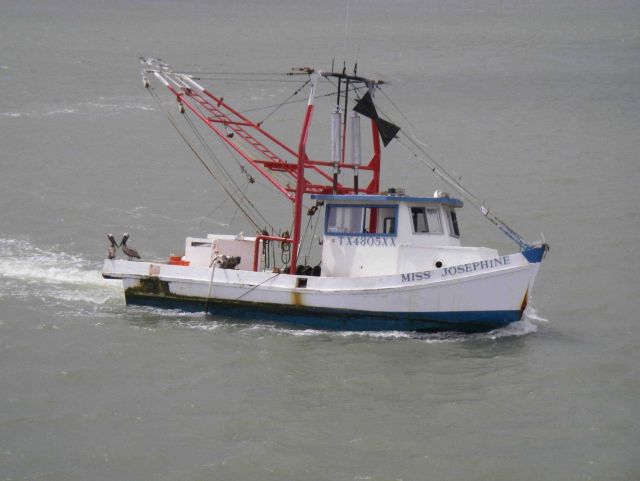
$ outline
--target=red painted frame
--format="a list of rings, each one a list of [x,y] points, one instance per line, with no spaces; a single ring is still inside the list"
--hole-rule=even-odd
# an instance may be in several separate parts
[[[297,152],[226,103],[222,97],[218,97],[203,88],[179,87],[186,82],[181,75],[166,71],[154,73],[163,78],[163,82],[176,98],[180,104],[185,106],[216,134],[226,144],[252,166],[288,199],[294,202],[294,215],[293,238],[289,239],[267,236],[257,236],[255,252],[261,240],[269,239],[293,244],[291,259],[290,274],[296,273],[300,237],[304,195],[335,192],[339,194],[355,194],[355,189],[338,182],[334,189],[332,173],[324,171],[334,168],[335,163],[325,160],[311,160],[306,153],[306,145],[314,109],[312,100],[307,107],[299,139]],[[371,180],[367,186],[359,189],[359,194],[378,194],[380,187],[380,176],[381,154],[379,133],[375,122],[371,121],[373,155],[368,164],[359,165],[343,162],[338,163],[338,167],[344,169],[357,169],[371,172]],[[312,183],[305,178],[305,170],[310,170],[324,179],[326,183]],[[272,173],[281,172],[290,176],[293,183],[279,181]],[[254,270],[257,270],[257,253],[254,260]],[[376,219],[371,218],[372,225],[376,225]],[[280,150],[281,155],[273,151]]]

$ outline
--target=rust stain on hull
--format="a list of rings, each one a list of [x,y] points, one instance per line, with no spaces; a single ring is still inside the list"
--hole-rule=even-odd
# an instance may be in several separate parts
[[[152,277],[148,278],[144,278],[140,279],[138,285],[130,287],[125,291],[125,295],[147,294],[162,295],[171,295],[169,284],[167,281],[163,281],[156,277]]]
[[[291,294],[291,304],[295,306],[304,306],[302,293],[294,291],[292,291]]]
[[[528,302],[528,288],[525,292],[521,305],[520,310],[520,315],[522,316],[527,306]]]

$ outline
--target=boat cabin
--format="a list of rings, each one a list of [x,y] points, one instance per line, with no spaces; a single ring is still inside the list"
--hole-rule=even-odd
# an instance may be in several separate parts
[[[437,191],[433,197],[413,197],[395,193],[376,195],[313,195],[312,198],[325,203],[325,215],[322,254],[322,275],[330,277],[339,276],[355,277],[392,274],[430,270],[477,260],[480,257],[493,256],[496,252],[492,249],[462,247],[456,209],[464,206],[462,201]]]
[[[321,263],[321,277],[357,277],[411,273],[417,273],[494,258],[498,255],[497,250],[481,247],[461,247],[460,232],[456,211],[463,206],[463,202],[437,190],[432,197],[412,197],[397,192],[374,195],[328,195],[323,194],[311,195],[312,199],[324,203],[325,211]],[[185,255],[173,263],[196,266],[212,266],[216,259],[238,256],[239,262],[236,268],[242,270],[259,270],[258,261],[262,258],[263,246],[262,237],[251,237],[209,234],[205,239],[186,238]]]

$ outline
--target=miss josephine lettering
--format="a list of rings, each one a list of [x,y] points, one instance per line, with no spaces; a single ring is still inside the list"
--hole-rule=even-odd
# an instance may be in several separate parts
[[[500,266],[505,266],[510,264],[511,260],[508,255],[493,259],[473,262],[455,266],[447,267],[441,269],[441,278],[451,277],[460,274],[468,273],[492,268]],[[401,274],[401,278],[402,282],[411,282],[431,279],[431,271],[421,271],[405,274]]]
[[[505,266],[510,264],[510,256],[501,256],[503,257],[487,260],[474,262],[450,267],[446,267],[442,269],[442,277],[446,277],[487,269],[493,268],[499,266]]]

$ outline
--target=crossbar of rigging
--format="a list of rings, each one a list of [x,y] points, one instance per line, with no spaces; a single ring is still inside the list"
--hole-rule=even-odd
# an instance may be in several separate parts
[[[379,167],[379,158],[374,157],[370,162],[359,165],[351,164],[345,161],[335,162],[311,159],[306,156],[301,160],[298,152],[285,144],[263,129],[260,124],[274,112],[272,112],[261,122],[255,123],[227,104],[222,97],[218,97],[196,82],[193,77],[186,73],[173,72],[168,65],[153,59],[142,59],[144,79],[149,75],[161,81],[175,97],[182,109],[187,108],[215,133],[229,147],[251,165],[274,186],[277,190],[291,201],[295,200],[294,192],[299,181],[298,165],[302,164],[304,168],[320,177],[316,182],[304,181],[304,193],[311,194],[333,192],[354,193],[353,189],[335,180],[330,170],[341,169],[349,169],[373,172],[373,178],[365,188],[359,190],[364,193],[376,193],[378,189]],[[312,76],[316,71],[306,68],[293,70],[291,74]],[[309,83],[308,79],[287,100],[275,106],[275,110],[290,102],[290,99]],[[355,84],[363,82],[373,85],[381,83],[354,76],[352,80]],[[333,73],[319,71],[314,74],[329,79],[337,75]],[[289,177],[291,181],[282,181],[275,178],[277,173]]]
[[[222,188],[230,199],[235,203],[237,207],[245,216],[250,223],[253,224],[259,231],[261,228],[235,198],[233,195],[210,168],[178,126],[173,118],[166,109],[163,108],[169,121],[183,141],[185,142],[192,152],[211,176]],[[161,108],[161,103],[151,88],[148,88],[151,95]]]

